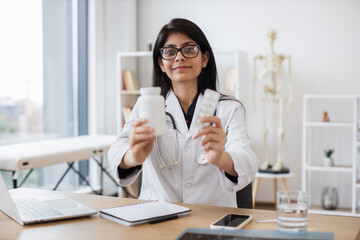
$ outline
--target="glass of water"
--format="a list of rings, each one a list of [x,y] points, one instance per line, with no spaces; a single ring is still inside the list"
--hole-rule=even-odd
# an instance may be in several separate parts
[[[295,232],[302,231],[307,231],[308,219],[309,197],[308,193],[301,191],[296,191],[293,190],[289,191],[277,191],[277,222],[278,230]]]

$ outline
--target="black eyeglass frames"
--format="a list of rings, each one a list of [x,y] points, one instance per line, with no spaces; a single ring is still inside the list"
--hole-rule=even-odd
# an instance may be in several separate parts
[[[197,57],[200,49],[200,46],[198,45],[187,45],[180,48],[172,47],[166,47],[160,48],[161,57],[165,60],[171,60],[175,59],[179,51],[180,51],[185,58],[193,58]]]

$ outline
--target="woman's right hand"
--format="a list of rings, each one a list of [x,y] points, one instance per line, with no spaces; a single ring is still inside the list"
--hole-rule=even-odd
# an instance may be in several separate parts
[[[120,165],[121,168],[125,169],[137,166],[143,164],[147,157],[150,153],[153,147],[155,137],[153,128],[148,126],[144,126],[148,119],[139,119],[133,123],[133,129],[131,133],[128,138],[129,138],[129,142],[130,150],[126,153],[122,162]]]

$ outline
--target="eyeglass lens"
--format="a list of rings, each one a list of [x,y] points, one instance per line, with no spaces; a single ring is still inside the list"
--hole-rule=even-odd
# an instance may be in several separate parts
[[[177,55],[179,51],[180,51],[185,58],[194,58],[198,55],[199,49],[200,48],[196,45],[188,45],[190,46],[185,46],[181,48],[169,47],[165,47],[160,49],[162,56],[165,60],[169,60],[174,59]]]

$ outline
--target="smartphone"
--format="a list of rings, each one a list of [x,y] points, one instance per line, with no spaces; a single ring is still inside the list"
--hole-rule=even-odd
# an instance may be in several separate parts
[[[242,228],[249,223],[252,219],[252,215],[245,215],[231,214],[227,214],[210,225],[211,230],[212,229],[240,229]]]

